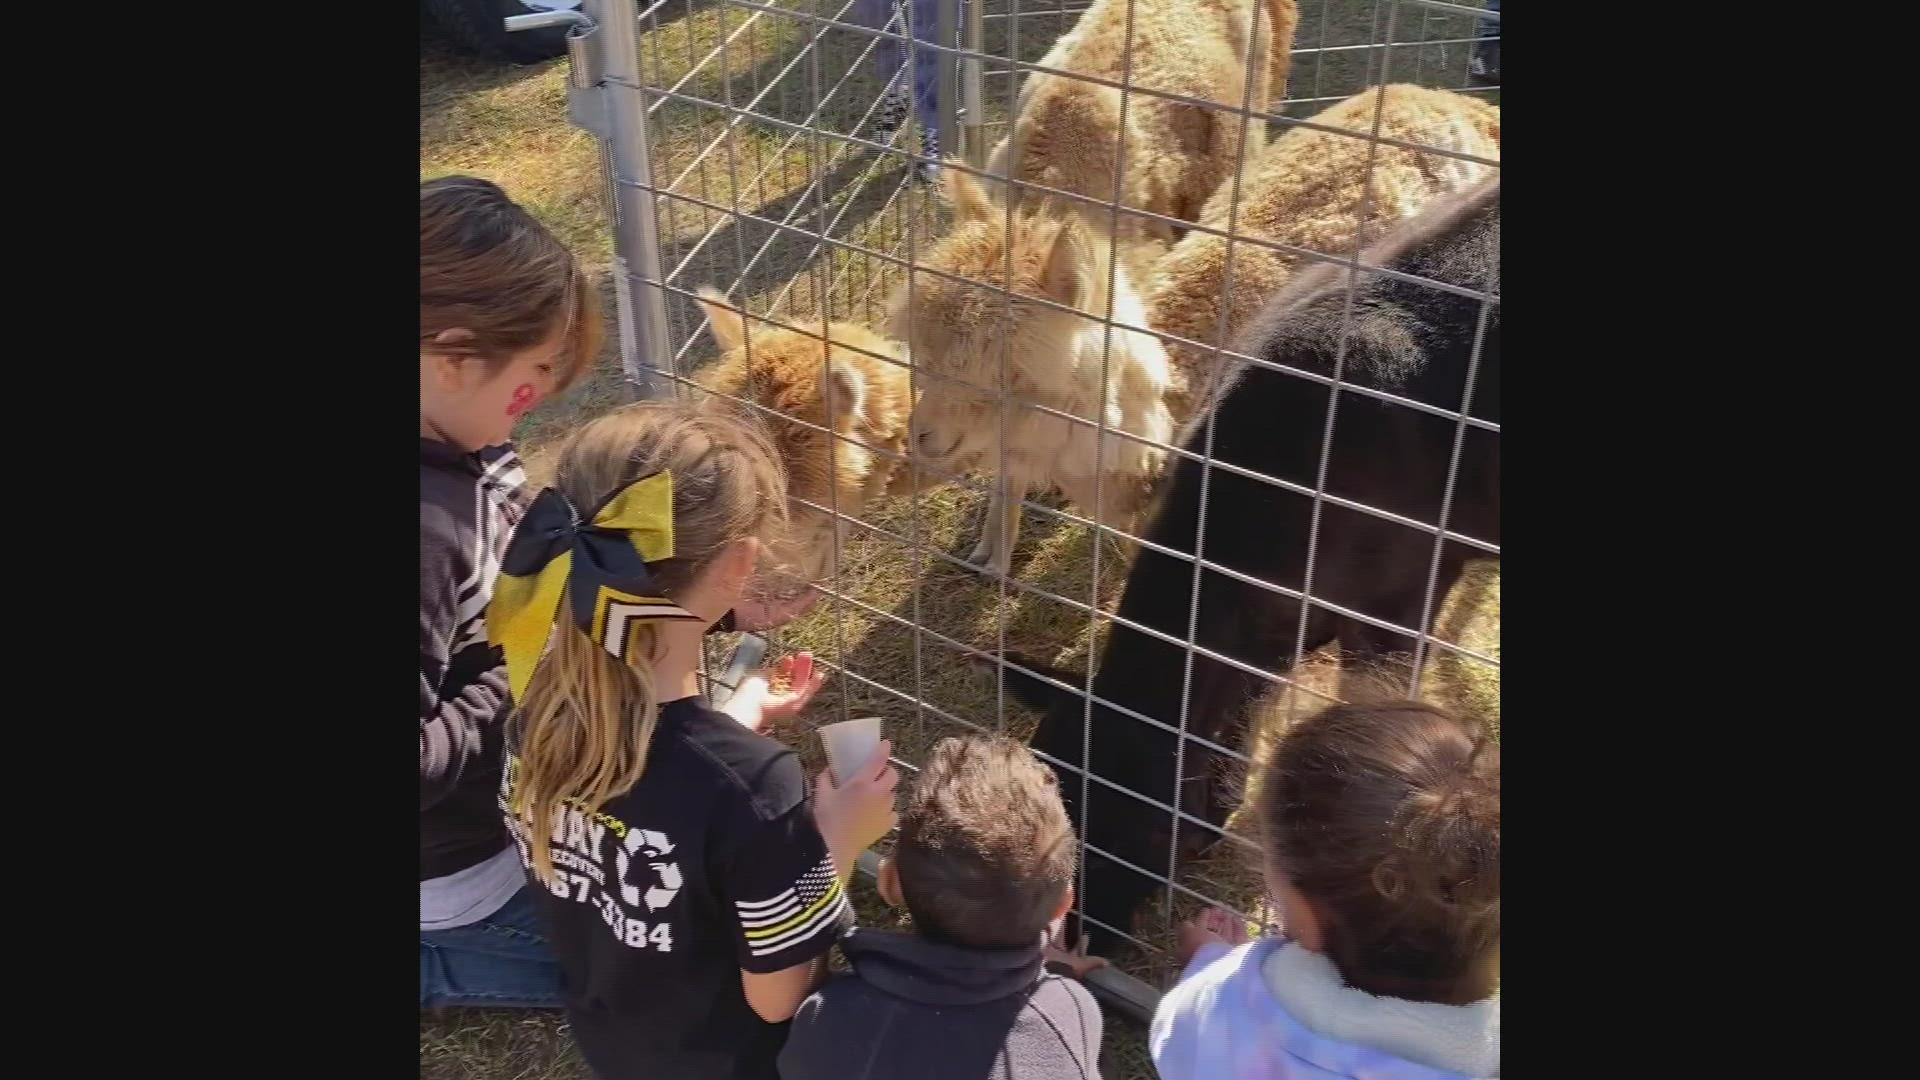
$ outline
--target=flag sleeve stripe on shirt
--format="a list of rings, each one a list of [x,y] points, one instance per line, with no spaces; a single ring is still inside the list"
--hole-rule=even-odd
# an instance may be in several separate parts
[[[827,893],[818,898],[814,903],[772,926],[745,930],[745,936],[751,941],[778,936],[795,925],[812,919],[834,899],[841,895],[837,879]]]
[[[781,937],[770,941],[752,943],[749,947],[754,956],[764,956],[776,954],[799,942],[806,940],[824,929],[836,933],[839,921],[850,912],[850,906],[844,894],[835,896],[835,902],[804,926],[795,929]]]
[[[795,907],[772,913],[764,917],[751,918],[741,917],[740,922],[743,932],[752,937],[754,931],[777,925],[790,919],[795,911],[799,910],[796,904]]]
[[[736,911],[743,937],[751,955],[761,957],[776,954],[826,929],[834,929],[850,907],[829,855],[806,872],[791,886],[770,899],[755,901],[736,901]]]
[[[789,889],[772,899],[742,899],[733,903],[733,907],[737,907],[742,916],[755,911],[767,911],[790,901],[793,897],[793,890]]]
[[[785,920],[810,910],[839,890],[840,884],[829,854],[804,872],[790,885],[768,899],[758,900],[736,900],[736,912],[743,921],[750,920],[764,924],[765,920]]]

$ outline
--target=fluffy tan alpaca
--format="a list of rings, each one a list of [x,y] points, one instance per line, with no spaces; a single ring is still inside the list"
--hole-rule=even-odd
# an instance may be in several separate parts
[[[906,480],[905,463],[867,449],[874,446],[904,457],[911,404],[908,369],[866,353],[902,358],[900,346],[858,325],[831,321],[824,330],[831,343],[791,330],[756,323],[750,338],[742,318],[716,290],[702,288],[698,299],[724,355],[691,377],[701,387],[757,403],[785,416],[827,429],[848,438],[838,439],[816,428],[759,416],[770,432],[787,468],[797,573],[819,582],[835,573],[834,550],[846,543],[849,523],[799,504],[801,499],[849,515]]]
[[[1151,333],[1110,329],[1102,322],[1110,302],[1115,322],[1145,327],[1145,309],[1122,271],[1110,298],[1106,230],[1045,202],[1031,202],[1013,215],[1010,300],[1000,290],[922,273],[894,296],[888,333],[909,340],[920,396],[912,411],[913,454],[936,472],[978,468],[1000,477],[973,560],[1002,575],[1009,572],[1023,496],[1057,487],[1082,513],[1108,525],[1125,526],[1143,503],[1166,451],[1111,434],[1116,429],[1163,445],[1172,437],[1172,419],[1164,404],[1168,375],[1164,349]],[[954,208],[954,228],[938,250],[938,268],[980,282],[1001,282],[1009,249],[1005,209],[964,174],[947,169],[943,181]],[[1083,425],[1033,408],[1035,404],[1091,422]],[[1110,433],[1102,441],[1094,426],[1103,416]],[[996,402],[1004,385],[1007,402]]]
[[[1365,243],[1381,237],[1397,222],[1413,216],[1437,196],[1467,188],[1492,173],[1490,166],[1368,141],[1378,107],[1381,137],[1472,154],[1490,161],[1499,159],[1499,109],[1483,100],[1444,91],[1399,84],[1366,90],[1310,118],[1313,123],[1361,133],[1361,138],[1302,127],[1289,128],[1247,163],[1232,231],[1342,258],[1352,256],[1366,196]],[[1292,275],[1302,257],[1243,243],[1234,243],[1226,336],[1219,337],[1220,299],[1225,276],[1227,239],[1193,230],[1159,262],[1145,291],[1150,328],[1207,344],[1226,343]],[[1219,354],[1167,340],[1174,385],[1168,401],[1176,416],[1185,417]],[[1214,228],[1228,230],[1233,191],[1229,181],[1208,200],[1197,221]]]
[[[1095,318],[1018,302],[1009,323],[1004,295],[920,274],[908,320],[904,295],[896,300],[895,337],[908,334],[915,365],[959,380],[921,379],[914,449],[936,467],[1006,469],[973,559],[1002,574],[1009,570],[1023,494],[1057,487],[1084,512],[1118,525],[1136,511],[1165,452],[1112,437],[1101,448],[1093,429],[1020,407],[996,415],[1001,341],[1011,343],[1007,395],[1092,420],[1104,414],[1113,427],[1163,443],[1172,431],[1163,402],[1167,376],[1163,350],[1148,334],[1113,332],[1108,386],[1100,386],[1109,273],[1115,245],[1138,275],[1175,235],[1173,227],[1123,215],[1116,230],[1111,211],[1015,191],[1011,230],[1005,202],[993,202],[973,179],[952,168],[944,170],[955,227],[924,256],[921,264],[983,282],[1001,283],[1011,254],[1015,293],[1059,302]],[[1121,91],[1063,76],[1034,74],[1023,84],[1012,131],[994,151],[986,172],[1188,220],[1238,161],[1244,133],[1259,127],[1234,114],[1137,93],[1126,96],[1123,152]],[[1097,0],[1041,60],[1044,65],[1239,108],[1264,109],[1284,84],[1297,12],[1295,0]],[[1111,289],[1113,318],[1144,327],[1140,299],[1130,285]],[[997,417],[1006,424],[1006,461],[1000,459]],[[1097,470],[1101,505],[1093,506]]]
[[[1297,13],[1296,0],[1097,0],[1040,61],[1041,65],[1215,102],[1236,110],[1249,90],[1246,65],[1250,56],[1255,64],[1248,105],[1260,111],[1279,98],[1287,77]],[[1112,200],[1122,119],[1120,90],[1067,77],[1035,73],[1022,86],[1012,131],[993,151],[985,171],[1047,185],[1091,198]],[[1263,130],[1263,122],[1246,123],[1237,115],[1148,95],[1131,94],[1125,108],[1124,166],[1120,169],[1120,204],[1190,221],[1235,165],[1243,130]],[[1122,215],[1121,243],[1143,238],[1169,244],[1177,234],[1165,224]],[[1127,38],[1128,3],[1133,5],[1132,36]]]

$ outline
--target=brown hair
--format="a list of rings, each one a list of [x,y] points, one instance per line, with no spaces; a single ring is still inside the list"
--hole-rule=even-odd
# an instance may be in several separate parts
[[[785,479],[771,445],[758,424],[711,401],[705,403],[645,402],[615,410],[579,428],[559,443],[553,486],[585,513],[630,482],[666,469],[673,477],[674,556],[649,565],[654,580],[668,598],[676,598],[725,547],[746,537],[772,542],[786,523]],[[567,801],[589,812],[634,786],[644,773],[659,702],[649,666],[621,662],[564,617],[559,622],[550,652],[539,662],[517,714],[518,761],[511,778],[511,811],[526,828],[533,865],[542,881],[551,876],[550,825],[556,807]],[[632,627],[634,656],[652,659],[657,655],[655,623],[639,622]]]
[[[564,334],[564,351],[555,371],[556,389],[563,389],[591,367],[600,349],[602,334],[598,297],[570,252],[543,225],[490,181],[466,176],[447,176],[421,184],[421,349],[473,357],[496,369],[512,355],[545,342],[557,333]],[[436,336],[454,328],[472,333],[473,340],[452,345],[435,343]]]
[[[999,737],[946,738],[935,746],[900,815],[898,839],[893,855],[905,901],[917,932],[930,938],[970,946],[1016,946],[1037,944],[1073,878],[1076,851],[1073,831],[1058,792],[1056,776],[1021,744]]]
[[[1481,1000],[1494,990],[1500,935],[1500,780],[1498,748],[1480,727],[1422,702],[1335,705],[1295,725],[1280,738],[1265,771],[1261,809],[1268,852],[1277,871],[1311,902],[1324,931],[1326,953],[1348,985],[1377,996],[1455,1004]]]

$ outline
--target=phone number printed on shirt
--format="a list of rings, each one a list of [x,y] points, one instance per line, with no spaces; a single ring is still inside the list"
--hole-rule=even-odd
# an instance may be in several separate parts
[[[595,907],[617,940],[632,948],[672,952],[672,924],[666,913],[682,888],[683,878],[677,864],[669,858],[675,846],[665,832],[633,828],[605,813],[587,813],[574,806],[557,807],[550,832],[550,852],[555,872],[546,886],[554,896]],[[525,843],[520,844],[523,861],[531,865]],[[520,842],[518,819],[511,819],[516,827],[516,843]]]

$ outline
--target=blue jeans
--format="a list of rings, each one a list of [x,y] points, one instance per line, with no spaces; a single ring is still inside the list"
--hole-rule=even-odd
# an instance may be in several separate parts
[[[421,1007],[561,1008],[561,972],[538,926],[535,896],[530,886],[523,886],[497,913],[476,923],[446,930],[420,932]]]
[[[1492,21],[1477,21],[1474,34],[1478,38],[1493,37],[1491,41],[1482,40],[1475,44],[1473,54],[1481,70],[1497,77],[1500,69],[1500,24]],[[1488,8],[1495,12],[1500,12],[1500,0],[1488,0]]]
[[[899,7],[912,20],[911,36],[916,42],[938,43],[938,0],[859,0],[852,15],[860,24],[873,29],[888,29],[905,34],[909,30],[904,21],[890,28],[887,24]],[[937,105],[940,54],[930,49],[914,49],[910,87],[916,120],[922,131],[942,135]],[[885,40],[876,43],[872,56],[876,77],[889,82],[905,64],[909,49],[904,42]]]

